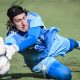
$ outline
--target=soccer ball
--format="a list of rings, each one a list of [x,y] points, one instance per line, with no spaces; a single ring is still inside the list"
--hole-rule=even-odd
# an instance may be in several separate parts
[[[2,55],[1,57],[0,55],[0,75],[4,75],[5,74],[9,71],[10,67],[10,64],[8,58],[6,56]]]

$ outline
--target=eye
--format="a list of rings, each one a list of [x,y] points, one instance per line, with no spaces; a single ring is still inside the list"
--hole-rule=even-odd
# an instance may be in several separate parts
[[[19,19],[15,21],[19,23],[21,20]]]

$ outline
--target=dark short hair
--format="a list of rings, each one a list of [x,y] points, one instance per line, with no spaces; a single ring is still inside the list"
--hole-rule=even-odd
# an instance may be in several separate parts
[[[29,10],[24,9],[20,6],[16,5],[12,6],[7,10],[7,15],[12,22],[13,20],[13,18],[18,15],[22,13],[26,13],[26,16],[28,11]]]

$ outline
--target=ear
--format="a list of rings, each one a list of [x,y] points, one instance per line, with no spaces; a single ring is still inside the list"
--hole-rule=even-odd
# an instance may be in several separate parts
[[[12,21],[8,20],[6,25],[9,26],[14,26],[14,23]]]
[[[14,26],[14,22],[11,21],[11,26]]]

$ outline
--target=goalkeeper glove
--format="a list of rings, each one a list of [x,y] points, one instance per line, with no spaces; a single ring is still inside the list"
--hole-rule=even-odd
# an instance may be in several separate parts
[[[6,55],[8,58],[8,59],[12,59],[12,55],[16,53],[18,50],[19,52],[19,49],[17,45],[15,44],[12,45],[8,46],[10,45],[5,45]]]
[[[0,55],[4,55],[7,54],[5,55],[9,58],[7,59],[12,59],[12,55],[16,53],[18,50],[19,52],[19,49],[17,45],[15,44],[10,45],[6,45],[5,46],[4,41],[2,37],[0,37]]]

